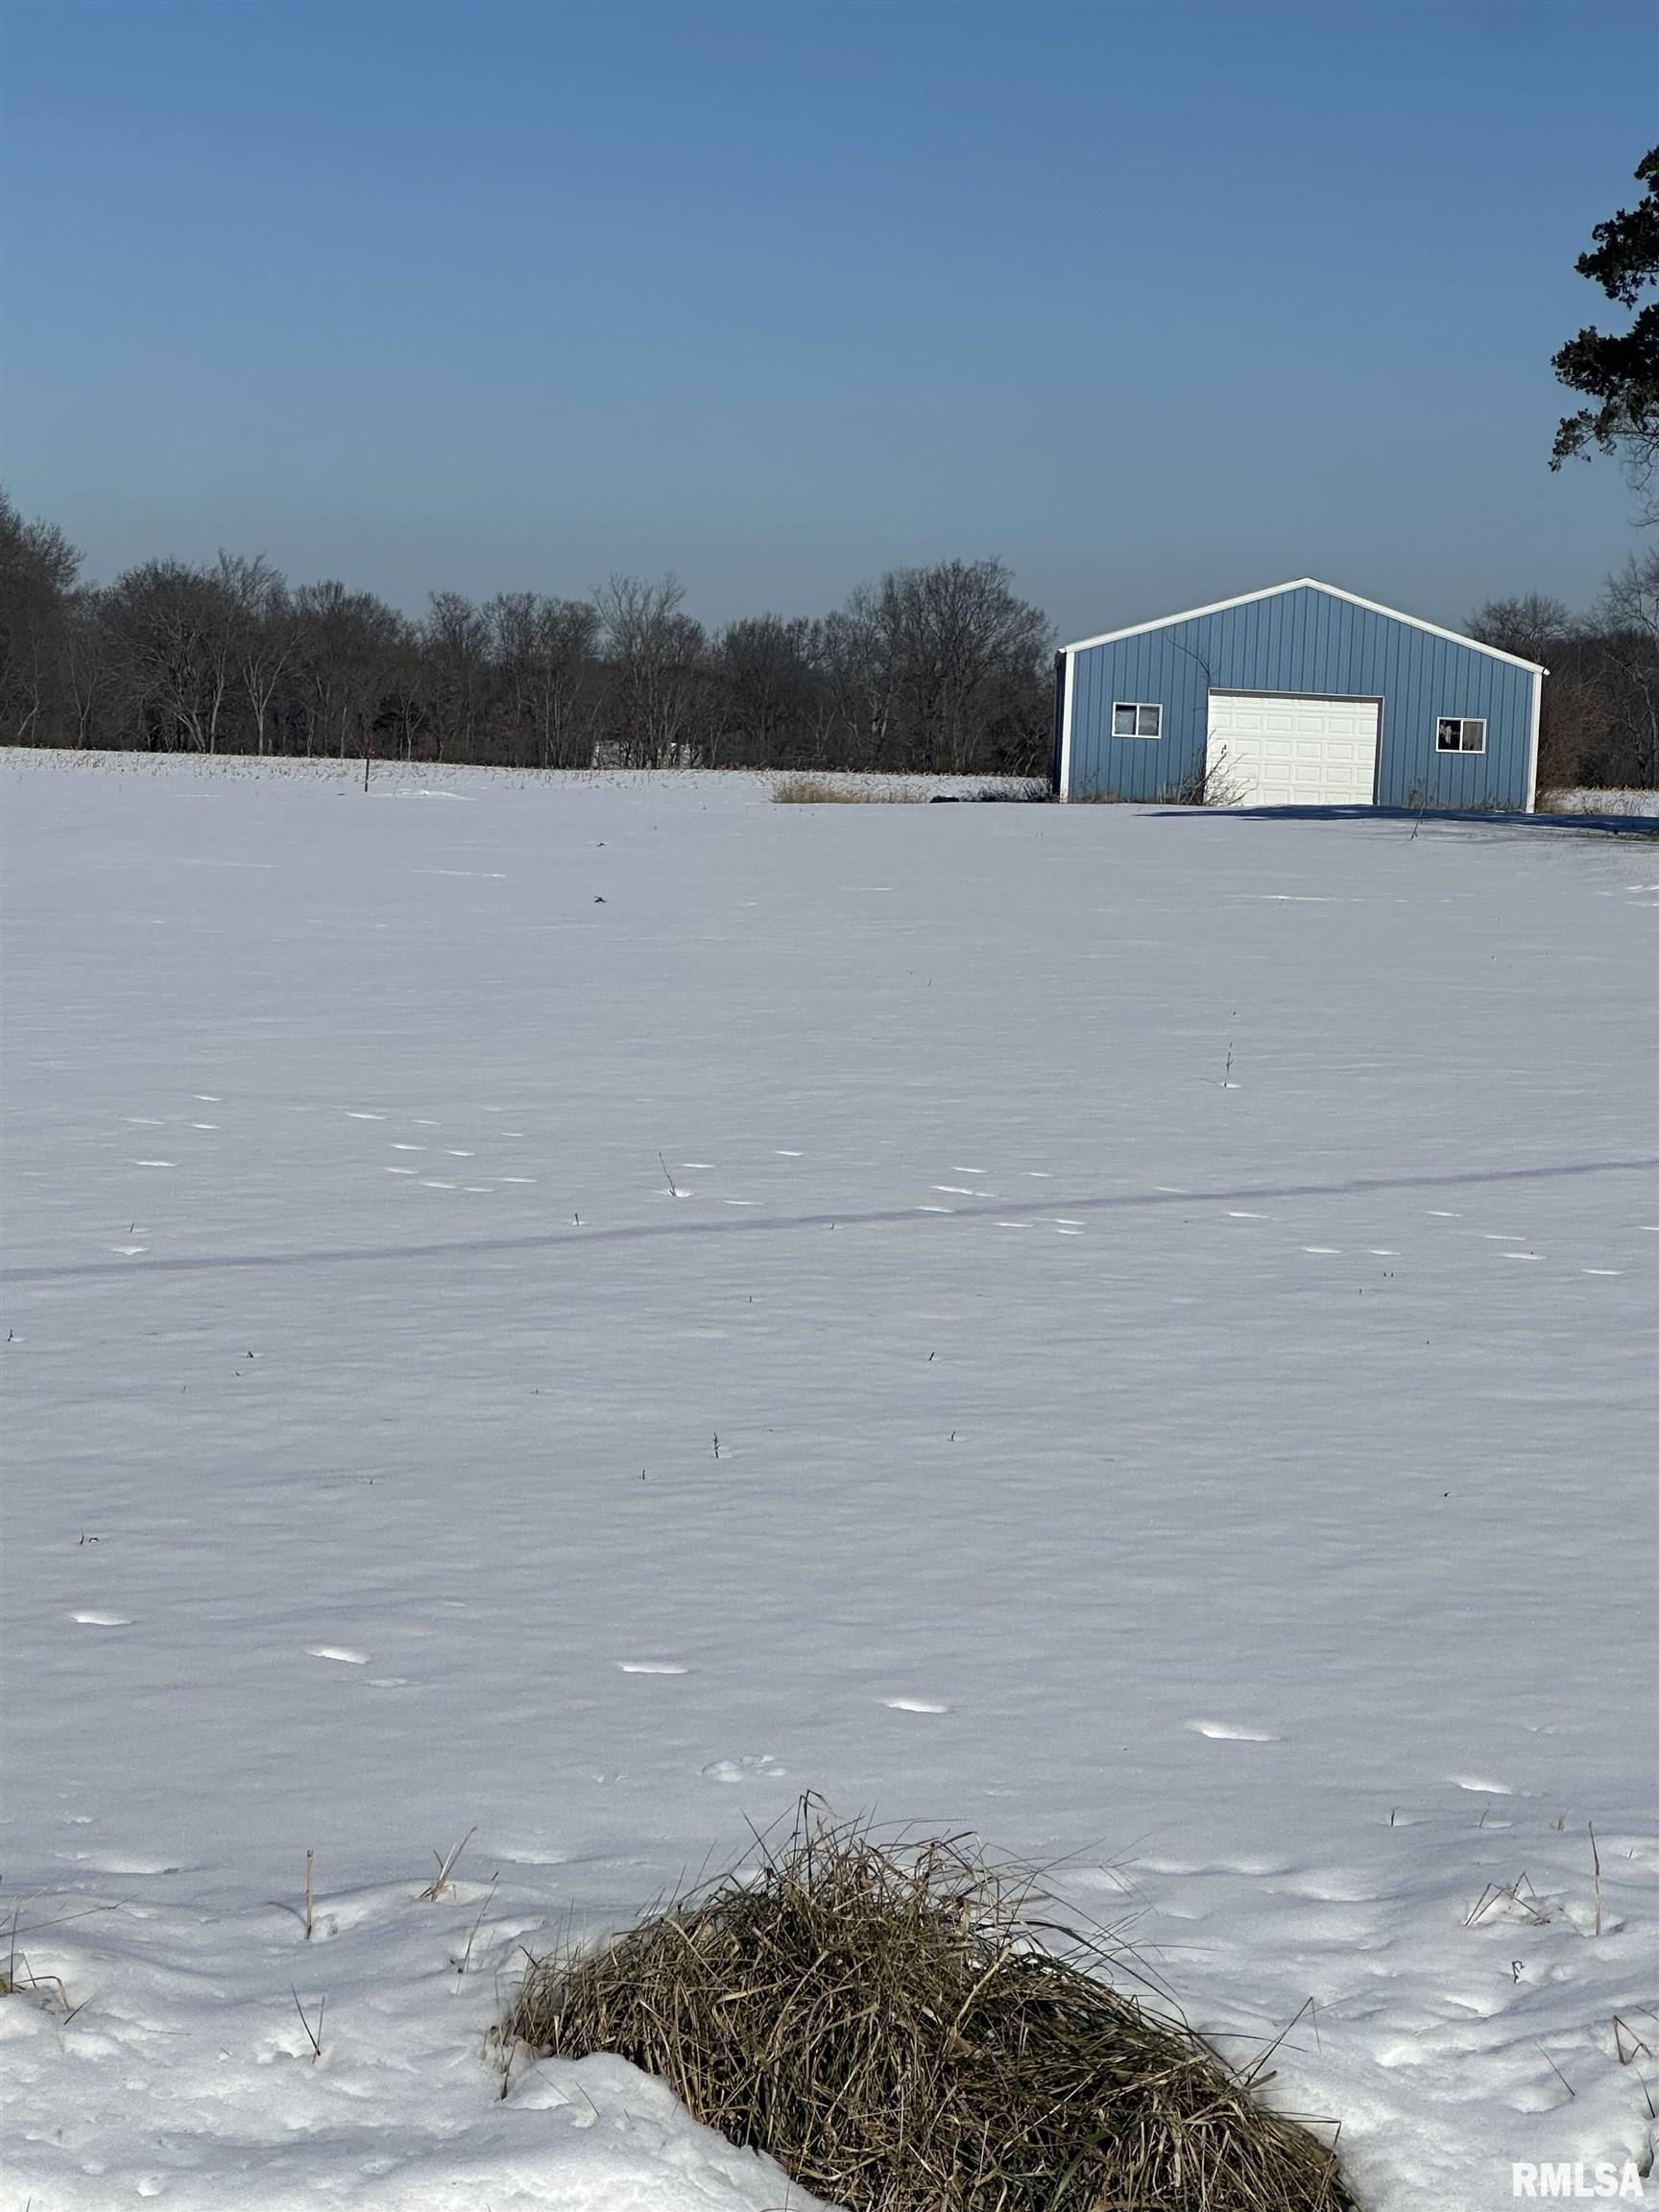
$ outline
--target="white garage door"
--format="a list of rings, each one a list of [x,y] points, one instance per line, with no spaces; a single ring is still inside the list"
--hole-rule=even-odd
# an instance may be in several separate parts
[[[1212,788],[1224,803],[1244,805],[1371,805],[1375,794],[1380,713],[1379,701],[1211,691],[1207,763]]]

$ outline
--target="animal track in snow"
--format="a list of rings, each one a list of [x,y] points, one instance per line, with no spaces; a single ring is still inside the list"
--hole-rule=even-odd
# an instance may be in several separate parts
[[[74,1612],[71,1617],[77,1623],[106,1627],[117,1627],[134,1624],[132,1617],[124,1616],[111,1612],[97,1610]]]
[[[942,1702],[915,1697],[891,1697],[881,1700],[888,1709],[901,1712],[928,1715],[942,1715],[950,1712],[950,1706]]]
[[[759,1755],[714,1761],[700,1770],[704,1778],[723,1784],[740,1784],[746,1781],[778,1779],[785,1777],[786,1771],[769,1752]]]
[[[370,1663],[370,1654],[351,1647],[329,1646],[307,1647],[307,1656],[350,1665],[364,1665]]]
[[[1255,1729],[1218,1720],[1193,1719],[1185,1724],[1188,1729],[1212,1740],[1255,1743],[1279,1742],[1280,1738],[1272,1732]]]
[[[76,1861],[94,1871],[116,1876],[158,1876],[180,1873],[179,1863],[153,1859],[140,1859],[128,1854],[95,1852],[74,1854]]]

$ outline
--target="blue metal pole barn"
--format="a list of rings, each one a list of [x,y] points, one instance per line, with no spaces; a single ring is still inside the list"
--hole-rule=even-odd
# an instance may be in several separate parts
[[[1368,805],[1529,811],[1535,804],[1542,666],[1306,577],[1214,605],[1078,641],[1062,649],[1056,663],[1056,781],[1059,798],[1277,805]]]

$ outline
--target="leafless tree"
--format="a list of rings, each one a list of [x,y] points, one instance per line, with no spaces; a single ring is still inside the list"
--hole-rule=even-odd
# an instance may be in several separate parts
[[[435,758],[471,759],[485,696],[489,667],[490,629],[485,616],[471,601],[456,591],[433,592],[421,633],[431,676],[431,723]]]
[[[276,689],[298,640],[299,624],[284,580],[261,555],[248,560],[221,550],[213,575],[227,602],[233,663],[252,719],[256,753],[262,757],[268,749],[268,728]]]
[[[1571,787],[1578,781],[1581,762],[1596,750],[1599,700],[1594,686],[1582,680],[1573,643],[1579,627],[1562,601],[1537,592],[1489,601],[1468,619],[1469,636],[1551,670],[1542,696],[1537,770],[1538,787],[1543,792]]]
[[[803,766],[819,764],[818,750],[827,727],[822,625],[805,618],[789,619],[771,614],[733,622],[720,636],[713,655],[718,701],[716,724],[710,741],[709,765],[727,759],[745,766]]]
[[[612,742],[630,766],[660,767],[684,763],[694,748],[701,709],[707,702],[706,638],[701,625],[683,613],[684,589],[671,572],[657,582],[615,573],[593,595],[612,673],[607,716]]]
[[[829,667],[858,749],[873,762],[952,772],[992,764],[1030,773],[1046,742],[1049,627],[1042,613],[1015,596],[1007,569],[997,561],[953,562],[890,571],[875,588],[859,588],[826,627]]]
[[[1476,639],[1547,667],[1551,665],[1551,657],[1575,627],[1564,602],[1545,594],[1529,593],[1488,601],[1468,619],[1468,634]]]
[[[67,601],[79,570],[80,555],[55,524],[25,520],[8,496],[0,491],[0,729],[7,742],[28,745],[56,741],[67,694]]]
[[[1541,794],[1582,786],[1645,785],[1653,780],[1654,706],[1659,702],[1659,655],[1653,631],[1659,556],[1650,555],[1611,581],[1589,616],[1575,616],[1556,598],[1533,593],[1487,602],[1468,621],[1470,636],[1549,668],[1542,694],[1537,778]]]
[[[407,624],[373,593],[349,591],[341,582],[331,580],[301,587],[294,595],[295,644],[286,674],[295,694],[295,718],[304,753],[362,756],[385,693],[392,688],[395,661],[407,639]]]
[[[237,612],[234,602],[217,576],[176,561],[148,561],[123,574],[104,598],[104,613],[121,681],[143,742],[155,748],[216,753],[233,675]]]
[[[108,741],[111,712],[118,691],[116,661],[109,649],[108,622],[103,594],[91,588],[71,593],[64,609],[65,676],[68,709],[66,733],[77,748],[87,749]]]
[[[831,696],[837,733],[845,751],[844,765],[868,769],[886,763],[902,764],[894,739],[899,675],[891,636],[879,616],[878,594],[862,585],[853,591],[844,608],[831,613],[824,623],[823,651],[825,678]]]
[[[970,764],[971,751],[989,727],[1019,716],[1022,694],[1043,686],[1052,637],[1046,616],[1014,594],[1008,570],[999,561],[980,560],[894,571],[882,580],[877,601],[879,622],[890,639],[913,749],[920,766],[959,773]]]
[[[594,667],[600,622],[598,611],[589,601],[546,598],[531,592],[500,593],[484,608],[512,745],[523,764],[542,769],[587,765],[591,757],[598,698]]]
[[[1612,706],[1616,728],[1624,733],[1634,769],[1633,783],[1650,789],[1659,780],[1659,549],[1629,558],[1623,569],[1609,579],[1598,607],[1600,654],[1611,677]]]

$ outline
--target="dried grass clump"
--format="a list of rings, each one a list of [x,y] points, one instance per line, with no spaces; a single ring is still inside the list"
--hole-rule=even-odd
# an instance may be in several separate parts
[[[892,780],[876,782],[849,775],[836,776],[801,773],[778,775],[772,782],[772,801],[779,804],[843,805],[913,804],[920,802],[924,794],[917,787]]]
[[[554,1956],[532,1965],[506,2026],[509,2033],[551,2056],[616,2052],[667,2082],[698,2120],[771,2156],[805,2188],[860,2212],[1352,2212],[1333,2153],[1297,2125],[1258,2105],[1251,2088],[1189,2031],[1155,2018],[1103,1980],[1104,1940],[1031,1917],[1041,1897],[1029,1873],[995,1865],[962,1839],[881,1848],[866,1828],[830,1825],[807,1800],[787,1841],[761,1849],[757,1863],[688,1896],[595,1951]]]

